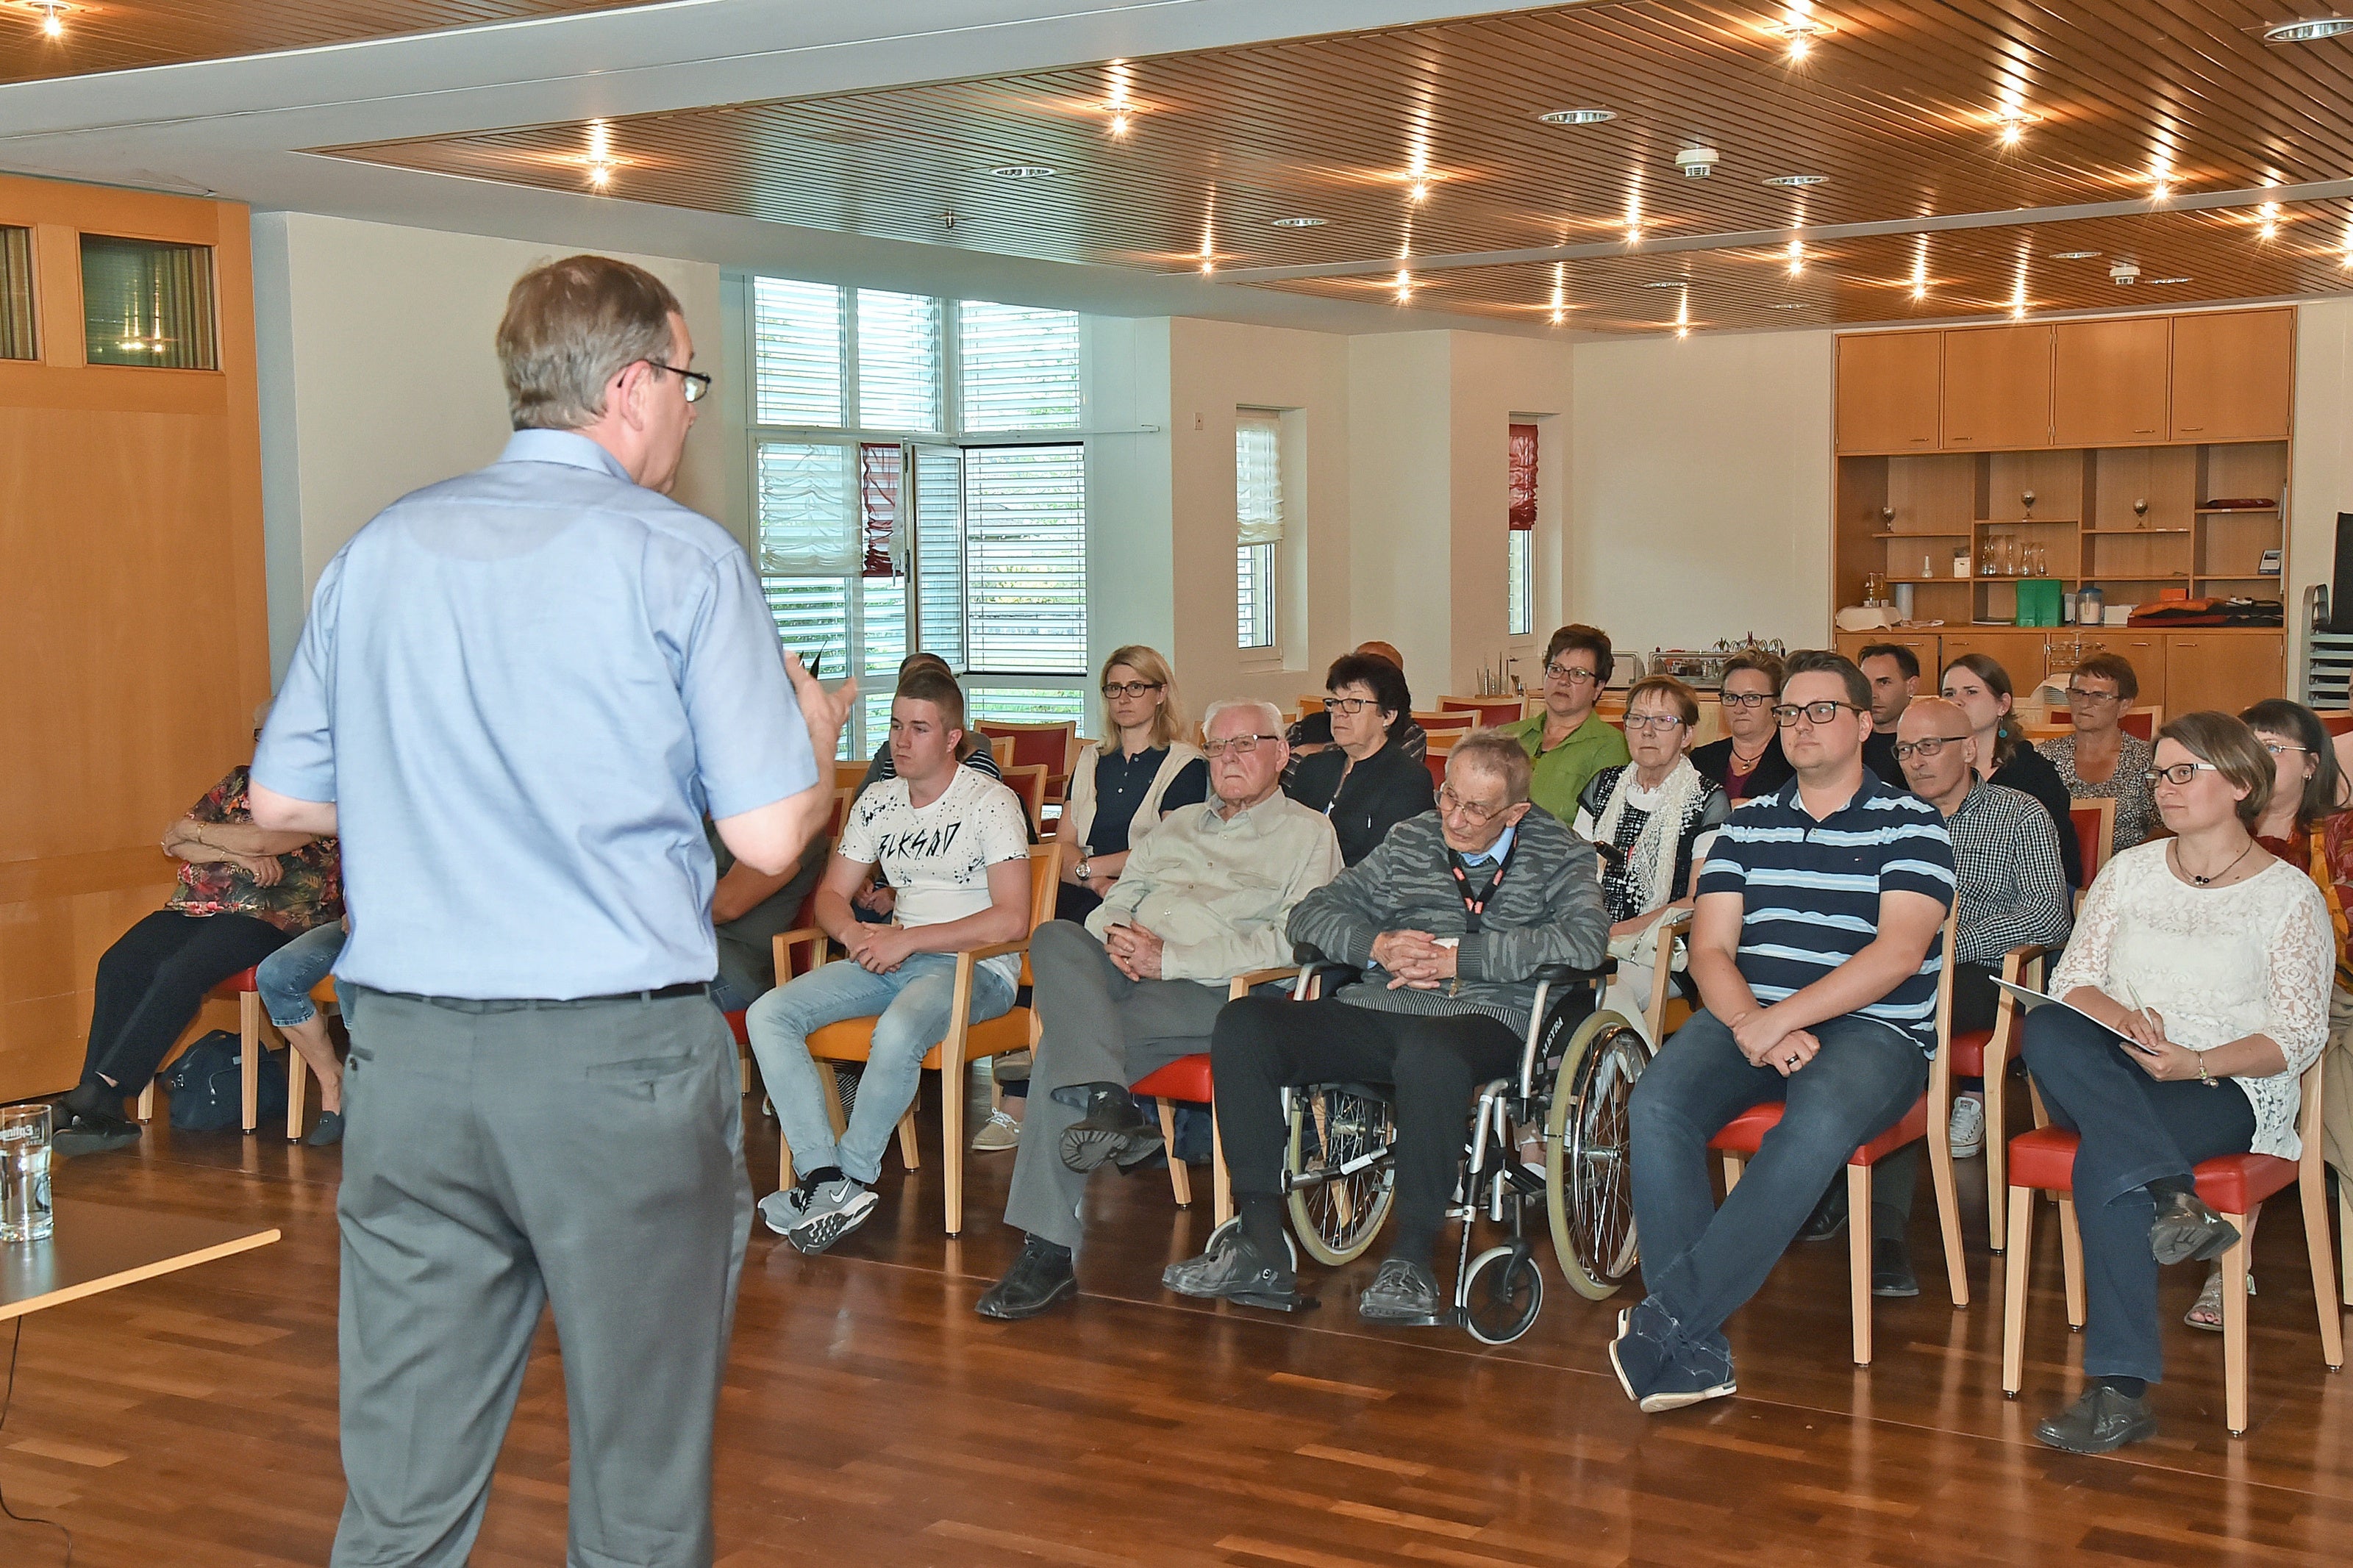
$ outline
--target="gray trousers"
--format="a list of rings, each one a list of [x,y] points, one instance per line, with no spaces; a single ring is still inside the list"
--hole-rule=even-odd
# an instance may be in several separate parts
[[[551,1306],[561,1348],[570,1427],[568,1565],[575,1568],[710,1564],[712,1426],[751,1216],[734,1047],[722,1016],[705,997],[567,1003],[431,1001],[345,985],[343,998],[351,1034],[341,1192],[341,1436],[348,1493],[331,1562],[338,1568],[463,1564],[475,1541],[542,1308]]]
[[[1006,1212],[1008,1224],[1075,1250],[1082,1237],[1081,1212],[1086,1176],[1062,1164],[1060,1134],[1082,1114],[1051,1098],[1054,1089],[1092,1082],[1133,1083],[1181,1057],[1209,1050],[1208,1036],[1226,998],[1224,984],[1181,980],[1131,980],[1113,963],[1103,945],[1082,925],[1058,921],[1039,926],[1030,943],[1033,996],[1042,1024]]]

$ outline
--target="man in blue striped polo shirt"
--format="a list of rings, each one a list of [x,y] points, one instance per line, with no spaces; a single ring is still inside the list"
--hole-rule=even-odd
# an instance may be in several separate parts
[[[1794,778],[1775,793],[1741,805],[1719,836],[1699,879],[1688,968],[1704,1006],[1664,1047],[1641,1079],[1631,1100],[1632,1191],[1648,1298],[1622,1316],[1610,1355],[1622,1386],[1649,1413],[1732,1394],[1736,1390],[1725,1321],[1759,1288],[1831,1178],[1855,1149],[1904,1117],[1925,1089],[1942,956],[1935,948],[1956,887],[1951,841],[1936,808],[1867,772],[1861,755],[1871,729],[1869,681],[1851,661],[1831,651],[1800,651],[1788,660],[1776,715]],[[1786,1113],[1719,1210],[1710,1183],[1707,1141],[1741,1111],[1777,1099]]]

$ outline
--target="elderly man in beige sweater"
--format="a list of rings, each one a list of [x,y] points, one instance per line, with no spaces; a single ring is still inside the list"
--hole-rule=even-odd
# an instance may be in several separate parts
[[[1329,822],[1283,795],[1279,785],[1288,755],[1280,712],[1261,701],[1214,702],[1204,723],[1212,799],[1172,812],[1132,854],[1117,884],[1083,926],[1058,921],[1039,928],[1029,948],[1041,1033],[1032,1068],[1030,1103],[1008,1197],[1007,1222],[1029,1234],[1020,1256],[976,1305],[982,1316],[1008,1320],[1033,1317],[1077,1290],[1073,1256],[1082,1237],[1081,1204],[1087,1175],[1106,1163],[1132,1168],[1158,1151],[1162,1139],[1136,1107],[1126,1087],[1182,1056],[1204,1051],[1231,977],[1290,961],[1286,922],[1294,905],[1339,873],[1343,862]]]

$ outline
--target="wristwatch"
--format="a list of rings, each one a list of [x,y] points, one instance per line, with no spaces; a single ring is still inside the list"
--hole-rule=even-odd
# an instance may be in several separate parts
[[[1074,868],[1077,879],[1082,885],[1092,881],[1092,865],[1091,858],[1082,858]]]

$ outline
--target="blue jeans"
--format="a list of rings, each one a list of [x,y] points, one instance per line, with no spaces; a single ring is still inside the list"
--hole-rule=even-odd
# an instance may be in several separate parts
[[[272,1023],[281,1028],[305,1024],[317,1016],[309,993],[331,971],[349,935],[339,921],[332,921],[310,930],[276,951],[257,968],[257,988]]]
[[[1702,1010],[1669,1039],[1636,1085],[1630,1104],[1631,1181],[1644,1282],[1652,1300],[1678,1322],[1685,1342],[1724,1348],[1720,1327],[1761,1286],[1837,1173],[1858,1147],[1901,1120],[1925,1091],[1929,1061],[1917,1043],[1894,1026],[1852,1014],[1811,1027],[1822,1048],[1791,1077],[1749,1064],[1724,1023]],[[1785,1100],[1786,1111],[1719,1210],[1713,1196],[1707,1142],[1740,1112],[1770,1100]]]
[[[956,958],[951,953],[915,953],[889,974],[873,974],[849,959],[831,962],[761,996],[747,1012],[747,1034],[799,1175],[832,1165],[869,1186],[876,1182],[888,1142],[915,1097],[922,1059],[948,1032]],[[870,1054],[848,1127],[837,1145],[818,1068],[807,1050],[807,1036],[825,1024],[876,1016]],[[1014,985],[993,968],[978,966],[973,977],[969,1021],[978,1023],[1003,1016],[1014,1003]],[[951,1073],[945,1092],[962,1092],[961,1075]]]

